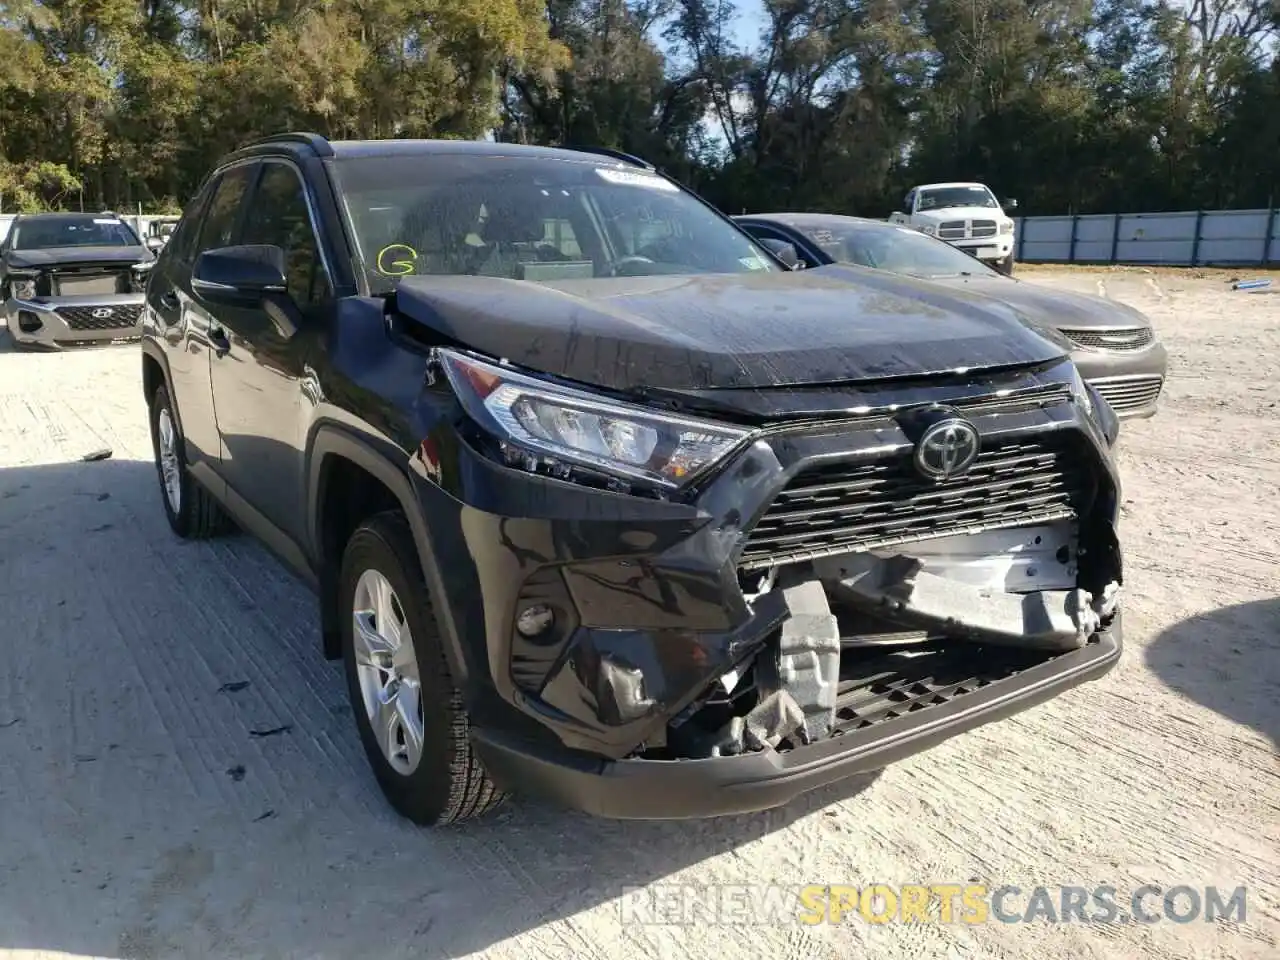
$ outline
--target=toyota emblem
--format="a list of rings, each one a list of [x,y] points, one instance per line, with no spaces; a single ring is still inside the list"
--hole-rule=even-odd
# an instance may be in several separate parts
[[[934,423],[922,435],[916,447],[914,457],[915,465],[921,474],[933,480],[943,480],[962,474],[971,467],[980,452],[980,437],[975,427],[965,419],[949,418]]]
[[[91,316],[96,319],[105,319],[114,315],[114,308],[104,307],[92,309]]]

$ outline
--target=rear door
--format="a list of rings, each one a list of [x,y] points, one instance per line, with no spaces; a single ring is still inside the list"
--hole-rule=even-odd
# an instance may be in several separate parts
[[[271,159],[263,161],[238,243],[276,245],[286,253],[288,298],[278,297],[256,308],[218,308],[224,344],[212,361],[213,394],[222,447],[223,470],[233,498],[243,500],[254,514],[248,522],[260,525],[256,532],[288,559],[297,563],[305,529],[304,451],[311,404],[304,401],[301,382],[322,325],[321,311],[332,301],[331,282],[323,260],[302,174],[290,161]]]
[[[211,345],[209,336],[212,319],[207,306],[193,296],[191,286],[193,264],[201,251],[229,243],[238,226],[253,171],[249,164],[230,168],[209,183],[198,200],[192,221],[184,224],[155,267],[158,272],[148,285],[148,302],[159,318],[159,333],[165,345],[175,402],[186,448],[187,459],[196,474],[219,470],[221,446],[214,414],[210,375]]]

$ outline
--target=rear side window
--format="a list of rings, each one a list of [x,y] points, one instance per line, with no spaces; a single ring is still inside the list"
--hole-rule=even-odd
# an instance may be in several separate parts
[[[254,194],[241,240],[245,244],[268,244],[280,247],[285,252],[288,291],[299,306],[306,307],[324,299],[328,290],[317,241],[311,222],[301,180],[297,172],[288,163],[268,162]]]
[[[230,245],[234,236],[242,203],[256,166],[245,165],[228,170],[220,180],[206,212],[192,256],[207,250]]]

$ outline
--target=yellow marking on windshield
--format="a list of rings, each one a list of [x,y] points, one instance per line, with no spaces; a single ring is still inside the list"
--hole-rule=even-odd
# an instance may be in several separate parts
[[[398,243],[393,243],[384,247],[378,252],[375,263],[375,268],[377,272],[385,276],[404,276],[414,273],[419,252],[406,244]],[[408,252],[409,259],[392,259],[397,251]]]

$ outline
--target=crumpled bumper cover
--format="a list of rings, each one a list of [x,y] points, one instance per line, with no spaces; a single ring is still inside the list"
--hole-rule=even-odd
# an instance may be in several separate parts
[[[783,805],[800,795],[855,775],[873,772],[971,729],[1012,715],[1053,698],[1076,685],[1102,677],[1118,663],[1122,647],[1122,618],[1118,614],[1106,630],[1098,632],[1088,645],[1032,667],[1007,680],[871,726],[783,753],[768,749],[740,756],[673,760],[630,759],[607,761],[581,754],[533,748],[518,738],[493,730],[473,729],[473,740],[488,771],[500,784],[531,792],[596,815],[621,819],[687,819],[754,812]]]

